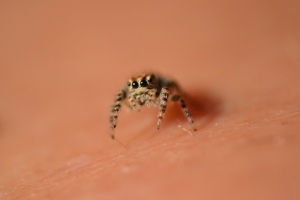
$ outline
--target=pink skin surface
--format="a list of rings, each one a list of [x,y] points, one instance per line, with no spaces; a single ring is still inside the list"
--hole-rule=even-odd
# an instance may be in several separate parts
[[[0,7],[0,179],[0,199],[151,199],[252,199],[265,200],[300,199],[300,91],[300,11],[299,1],[266,1],[262,2],[218,1],[173,1],[167,2],[57,1],[4,1]],[[176,103],[169,103],[160,131],[156,130],[158,108],[142,108],[140,112],[130,112],[124,105],[120,112],[115,142],[109,136],[109,123],[110,107],[118,91],[130,77],[146,71],[152,71],[175,78],[189,97],[186,102],[192,113],[198,131],[194,133]]]

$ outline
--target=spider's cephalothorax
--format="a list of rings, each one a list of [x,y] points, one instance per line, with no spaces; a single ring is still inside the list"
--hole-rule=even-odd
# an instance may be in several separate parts
[[[193,124],[193,119],[192,119],[189,111],[186,106],[185,102],[182,97],[182,93],[177,83],[172,80],[168,78],[159,76],[155,74],[144,74],[139,76],[129,79],[127,85],[118,93],[114,103],[112,107],[110,119],[112,133],[111,134],[112,139],[114,139],[114,129],[116,128],[119,112],[123,102],[133,110],[139,110],[141,106],[145,105],[148,107],[159,106],[159,111],[157,125],[157,129],[160,129],[160,125],[166,111],[168,99],[171,97],[171,101],[178,101],[182,110],[189,122],[193,127],[194,131],[196,131]]]

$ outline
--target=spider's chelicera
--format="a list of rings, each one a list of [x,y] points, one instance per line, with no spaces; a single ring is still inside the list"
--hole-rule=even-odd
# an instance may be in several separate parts
[[[158,118],[157,125],[157,129],[160,129],[161,123],[164,117],[166,110],[169,97],[173,101],[178,102],[184,114],[189,122],[192,126],[195,132],[196,130],[193,124],[193,120],[183,98],[182,97],[182,93],[177,83],[171,79],[154,74],[145,74],[129,79],[126,87],[119,91],[112,107],[110,119],[111,129],[111,136],[114,140],[114,130],[116,127],[120,109],[123,103],[128,106],[133,110],[140,110],[140,106],[146,105],[147,107],[158,106],[159,108]]]

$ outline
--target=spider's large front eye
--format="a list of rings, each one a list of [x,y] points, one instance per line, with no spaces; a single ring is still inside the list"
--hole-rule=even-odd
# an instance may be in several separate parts
[[[140,84],[142,87],[146,87],[148,83],[147,82],[146,80],[141,80]]]
[[[133,89],[134,88],[138,88],[138,82],[134,81],[132,84]]]

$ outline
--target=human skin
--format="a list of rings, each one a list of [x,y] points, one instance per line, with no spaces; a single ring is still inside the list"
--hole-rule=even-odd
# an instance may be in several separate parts
[[[0,199],[206,199],[300,199],[300,122],[300,48],[299,5],[298,1],[280,2],[237,2],[231,1],[195,2],[175,1],[167,3],[110,3],[82,1],[16,2],[1,2],[0,64]],[[146,70],[173,77],[185,91],[187,104],[192,114],[198,131],[193,132],[177,104],[170,101],[160,131],[156,130],[158,108],[144,108],[139,112],[130,111],[125,105],[121,109],[118,124],[115,131],[116,141],[109,137],[109,124],[110,108],[119,89],[126,85],[127,79]]]

